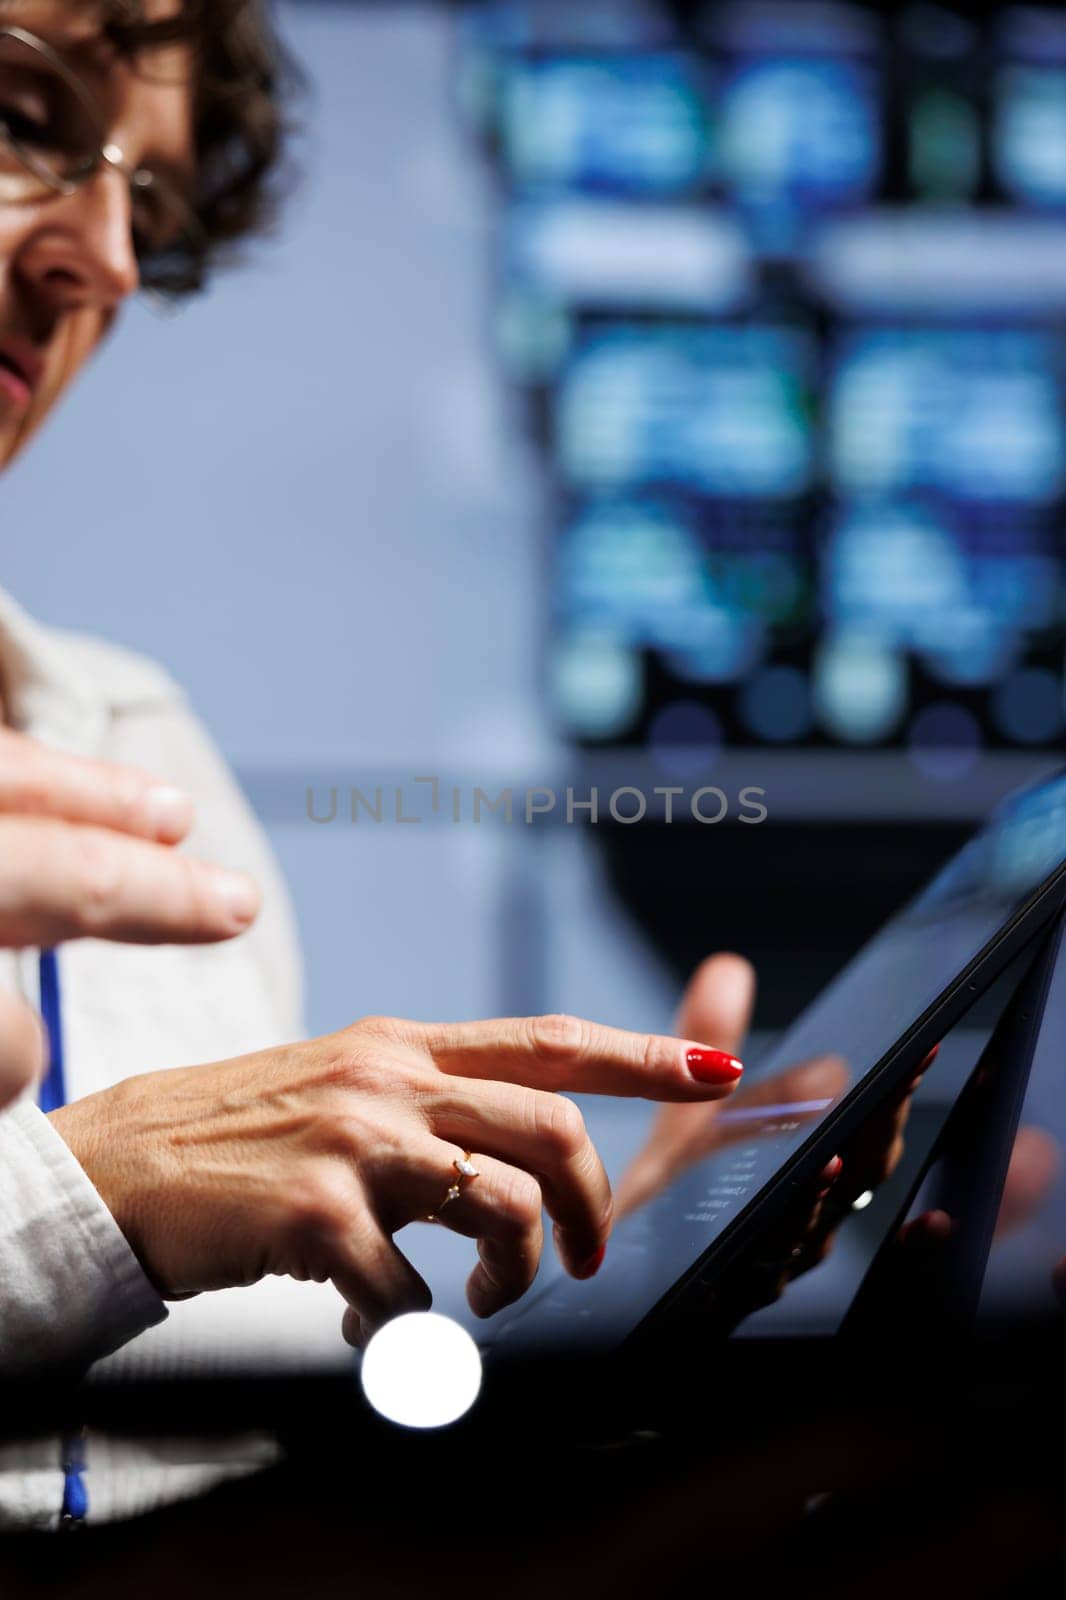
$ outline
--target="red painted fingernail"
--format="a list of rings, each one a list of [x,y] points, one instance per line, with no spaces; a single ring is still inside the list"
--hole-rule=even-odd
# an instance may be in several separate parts
[[[736,1083],[743,1073],[743,1065],[735,1056],[723,1051],[706,1048],[694,1048],[687,1051],[686,1060],[691,1075],[699,1082],[716,1085],[730,1085]]]
[[[576,1270],[575,1276],[583,1280],[593,1277],[599,1270],[605,1258],[606,1244],[604,1244]]]
[[[919,1071],[923,1072],[933,1063],[940,1051],[940,1044],[936,1043],[931,1049],[921,1064]]]

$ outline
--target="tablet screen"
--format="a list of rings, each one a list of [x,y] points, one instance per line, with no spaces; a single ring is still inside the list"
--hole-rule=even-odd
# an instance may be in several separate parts
[[[500,1347],[582,1342],[612,1344],[625,1337],[725,1231],[836,1107],[860,1090],[878,1065],[1066,860],[1066,773],[1005,800],[989,822],[918,896],[875,937],[747,1076],[745,1089],[760,1085],[765,1104],[736,1106],[725,1101],[713,1122],[714,1146],[641,1208],[616,1224],[602,1269],[591,1283],[551,1274],[500,1326],[495,1342]]]

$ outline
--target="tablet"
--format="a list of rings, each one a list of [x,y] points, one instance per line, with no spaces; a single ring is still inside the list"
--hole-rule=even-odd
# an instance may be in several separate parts
[[[1007,797],[987,823],[912,902],[883,928],[746,1076],[746,1084],[771,1083],[789,1067],[813,1061],[831,1092],[749,1108],[724,1105],[718,1114],[719,1148],[684,1171],[644,1207],[616,1225],[599,1275],[583,1283],[553,1272],[527,1298],[489,1327],[489,1347],[498,1355],[638,1344],[682,1325],[764,1250],[767,1236],[816,1185],[820,1170],[890,1095],[914,1074],[928,1052],[1066,904],[1066,772]]]

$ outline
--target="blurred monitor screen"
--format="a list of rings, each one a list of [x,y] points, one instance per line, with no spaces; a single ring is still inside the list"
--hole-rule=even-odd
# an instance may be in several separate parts
[[[622,54],[611,57],[549,58],[516,62],[507,75],[502,108],[502,143],[511,181],[522,187],[569,188],[619,194],[678,195],[701,189],[710,179],[713,158],[706,68],[699,61],[679,55]]]
[[[997,175],[1008,194],[1020,202],[1040,207],[1066,207],[1066,64],[1054,67],[1017,64],[1003,69],[998,78],[995,159]]]
[[[830,390],[829,428],[834,484],[839,493],[863,494],[925,489],[963,501],[1046,506],[1061,496],[1066,480],[1066,344],[1048,332],[975,328],[963,330],[889,328],[845,335],[840,343]]]
[[[487,1],[471,8],[481,80],[495,86],[479,128],[499,185],[497,336],[507,375],[531,400],[525,414],[554,498],[551,678],[555,712],[569,737],[602,747],[823,746],[906,749],[925,776],[959,782],[986,750],[1048,753],[1066,733],[1066,21],[1060,6],[836,4],[831,0],[718,0],[701,7],[613,4],[569,9]]]
[[[567,624],[602,628],[632,644],[672,652],[692,679],[735,681],[752,665],[752,652],[741,643],[737,623],[761,635],[803,617],[807,604],[808,564],[802,559],[803,542],[786,518],[757,530],[738,521],[732,526],[719,517],[711,527],[685,507],[660,500],[618,499],[584,508],[565,532],[560,545],[558,578],[560,611]]]
[[[775,499],[800,495],[811,485],[812,445],[808,400],[810,348],[802,334],[778,326],[699,328],[613,328],[591,335],[575,354],[560,382],[556,416],[558,463],[563,477],[576,488],[592,492],[655,484],[682,487],[707,496]]]
[[[721,159],[726,188],[745,206],[770,208],[791,203],[809,206],[853,204],[870,198],[882,167],[876,79],[860,62],[777,58],[770,56],[736,64],[726,78],[721,97]]]
[[[825,613],[831,620],[875,627],[904,644],[945,662],[957,657],[956,681],[982,682],[995,675],[1005,660],[1008,647],[1027,630],[1053,629],[1058,622],[1059,540],[1050,530],[1020,522],[986,523],[937,514],[913,502],[888,503],[844,510],[827,543],[823,565]]]

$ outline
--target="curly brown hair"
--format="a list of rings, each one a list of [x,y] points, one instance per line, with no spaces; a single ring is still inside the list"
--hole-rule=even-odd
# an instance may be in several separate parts
[[[154,49],[177,42],[190,44],[194,60],[198,170],[196,209],[205,237],[198,264],[177,265],[169,283],[165,264],[157,263],[159,285],[178,295],[200,288],[210,267],[235,259],[234,244],[252,234],[263,232],[274,220],[282,193],[283,158],[288,128],[285,107],[299,83],[299,72],[277,36],[267,0],[180,0],[164,19],[150,20],[139,0],[105,0],[105,32],[124,56],[146,66]]]

